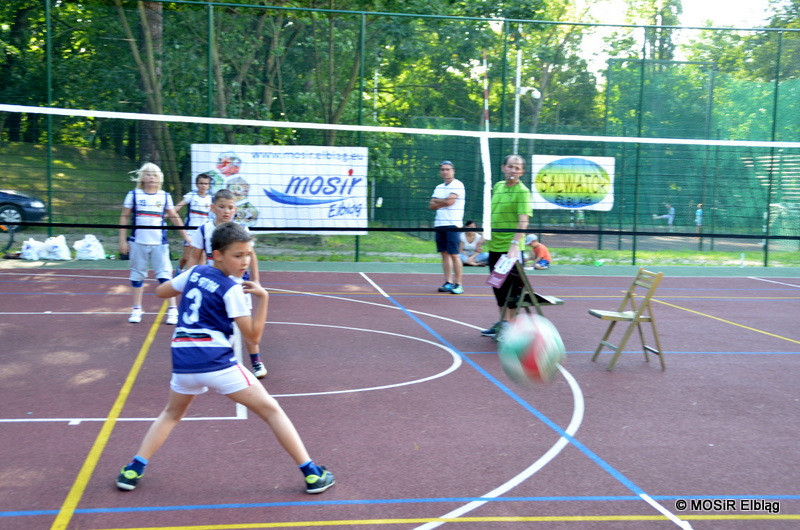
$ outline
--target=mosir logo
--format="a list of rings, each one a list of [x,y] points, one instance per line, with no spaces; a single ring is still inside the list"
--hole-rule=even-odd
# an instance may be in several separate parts
[[[264,189],[265,194],[274,201],[283,204],[299,206],[322,205],[341,201],[352,197],[355,187],[365,179],[358,177],[352,177],[353,170],[349,169],[347,177],[332,176],[328,177],[318,176],[314,177],[300,176],[292,176],[283,191],[272,189]]]

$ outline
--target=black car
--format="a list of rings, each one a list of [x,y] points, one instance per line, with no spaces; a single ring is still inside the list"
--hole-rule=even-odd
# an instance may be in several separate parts
[[[21,222],[24,221],[37,221],[43,218],[47,213],[44,201],[37,197],[23,192],[8,190],[0,190],[0,224]],[[8,225],[7,228],[17,230],[22,228],[15,225]]]

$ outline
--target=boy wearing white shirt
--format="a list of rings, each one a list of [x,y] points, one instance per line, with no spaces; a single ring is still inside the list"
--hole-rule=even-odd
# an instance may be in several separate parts
[[[130,260],[130,280],[133,296],[133,306],[128,321],[132,323],[140,323],[144,313],[142,306],[144,281],[147,277],[150,264],[154,270],[157,279],[161,284],[172,277],[172,267],[167,239],[166,230],[150,229],[133,229],[129,238],[125,227],[119,231],[119,247],[121,255],[128,255]],[[135,176],[133,180],[137,182],[136,188],[127,193],[125,198],[119,224],[128,225],[131,220],[133,225],[145,227],[160,227],[164,225],[165,218],[169,218],[175,226],[185,226],[175,210],[170,194],[163,190],[163,173],[157,165],[152,163],[145,163],[140,169],[132,172]],[[178,317],[176,298],[170,298],[166,324],[175,325]],[[180,230],[182,236],[187,243],[189,239],[185,231]]]

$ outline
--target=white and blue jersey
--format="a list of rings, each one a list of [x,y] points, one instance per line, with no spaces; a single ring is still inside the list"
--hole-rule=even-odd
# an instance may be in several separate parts
[[[183,196],[183,200],[187,205],[187,214],[183,221],[186,226],[197,227],[209,220],[210,207],[212,203],[212,196],[208,194],[202,198],[196,191],[192,191]]]
[[[213,266],[200,265],[182,273],[171,280],[174,288],[183,294],[179,306],[179,319],[171,342],[173,373],[202,373],[220,370],[237,364],[231,339],[234,331],[233,322],[235,318],[250,315],[242,285]]]
[[[132,211],[132,224],[139,226],[158,227],[164,225],[164,218],[167,211],[173,209],[174,205],[171,196],[166,191],[160,190],[154,193],[148,193],[138,188],[128,192],[122,205]],[[145,229],[141,230],[133,229],[131,235],[128,239],[137,243],[153,245],[166,244],[167,240],[166,230]]]
[[[216,227],[215,221],[210,220],[201,225],[194,230],[191,235],[191,246],[194,248],[203,250],[209,262],[213,258],[211,242],[211,238]],[[244,280],[246,281],[250,279],[250,274],[247,270],[239,281]],[[249,232],[246,226],[244,229]]]

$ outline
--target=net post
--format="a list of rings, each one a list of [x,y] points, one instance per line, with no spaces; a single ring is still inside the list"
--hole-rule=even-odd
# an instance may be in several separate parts
[[[492,226],[491,223],[491,194],[492,186],[491,161],[489,147],[489,136],[485,134],[480,136],[479,141],[484,180],[483,191],[483,215],[482,222],[484,239],[491,239]]]

